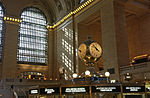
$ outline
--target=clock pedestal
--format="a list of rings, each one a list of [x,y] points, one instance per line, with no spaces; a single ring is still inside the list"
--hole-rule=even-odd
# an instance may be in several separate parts
[[[95,71],[95,66],[94,66],[97,61],[101,58],[102,53],[102,49],[101,46],[95,41],[90,39],[92,38],[89,36],[88,35],[88,40],[87,40],[80,45],[78,49],[78,55],[81,60],[81,62],[82,60],[87,68],[86,69],[87,71],[87,75],[84,74],[86,77],[98,77],[101,75]],[[83,75],[83,73],[81,74]],[[90,72],[90,76],[89,74]]]
[[[93,66],[91,66],[86,69],[90,71],[90,75],[93,76],[99,76],[97,72],[95,71],[95,67]]]

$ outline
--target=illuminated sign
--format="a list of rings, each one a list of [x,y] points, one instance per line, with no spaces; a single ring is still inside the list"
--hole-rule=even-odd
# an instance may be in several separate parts
[[[30,91],[29,89],[29,94],[38,94],[38,89],[31,89]]]
[[[106,82],[107,80],[111,80],[106,77],[88,77],[87,80],[88,78],[91,82],[96,81]],[[77,78],[73,79],[74,82],[79,81],[86,81],[86,78]]]
[[[92,92],[121,92],[121,90],[120,86],[92,86]]]
[[[59,87],[54,87],[52,88],[40,88],[40,94],[59,94],[60,92],[59,91]]]
[[[145,86],[123,86],[123,92],[126,93],[139,92],[145,92]]]
[[[63,94],[66,93],[64,94],[69,93],[89,93],[89,87],[62,87],[62,92]]]

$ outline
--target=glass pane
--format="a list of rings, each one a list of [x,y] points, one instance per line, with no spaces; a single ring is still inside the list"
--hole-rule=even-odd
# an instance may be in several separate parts
[[[2,48],[3,44],[2,46],[3,37],[2,39],[3,35],[3,31],[4,25],[3,23],[4,23],[3,19],[4,15],[4,10],[1,4],[0,5],[0,61],[2,56],[1,53],[2,55]]]
[[[46,27],[47,23],[46,18],[42,11],[36,8],[27,8],[22,12],[21,17],[23,20],[21,24],[20,25],[19,35],[18,52],[17,58],[19,63],[24,63],[41,64],[43,65],[47,64],[47,31]]]
[[[57,38],[58,36],[57,41],[57,48],[58,46],[57,51],[58,51],[57,54],[58,61],[58,65],[62,65],[61,66],[59,66],[64,68],[64,78],[67,80],[72,78],[72,74],[74,73],[73,60],[73,53],[74,55],[73,50],[73,36],[72,25],[65,25],[65,26],[58,30],[57,31]]]

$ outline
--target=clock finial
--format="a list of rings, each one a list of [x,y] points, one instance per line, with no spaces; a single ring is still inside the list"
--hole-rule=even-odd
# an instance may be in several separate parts
[[[88,39],[91,39],[91,35],[88,35]]]

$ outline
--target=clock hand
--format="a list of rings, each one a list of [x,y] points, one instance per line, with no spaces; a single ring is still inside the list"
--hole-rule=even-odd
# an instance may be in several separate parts
[[[98,51],[99,51],[95,46],[94,44],[93,47]]]
[[[81,50],[78,51],[81,53]]]

